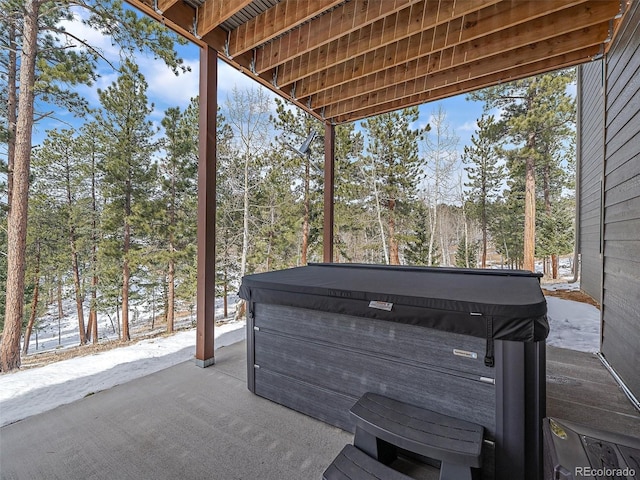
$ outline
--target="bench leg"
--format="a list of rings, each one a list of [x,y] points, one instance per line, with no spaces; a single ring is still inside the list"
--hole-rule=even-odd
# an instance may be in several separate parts
[[[472,480],[472,475],[471,468],[467,466],[448,463],[442,462],[439,479],[442,480]]]
[[[397,459],[397,448],[393,445],[380,439],[360,428],[356,426],[356,430],[354,440],[354,444],[356,447],[381,463],[388,465]]]

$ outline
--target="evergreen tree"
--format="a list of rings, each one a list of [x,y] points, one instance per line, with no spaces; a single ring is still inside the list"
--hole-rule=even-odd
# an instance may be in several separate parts
[[[156,166],[150,161],[157,147],[151,140],[155,132],[151,122],[146,118],[153,110],[153,105],[149,105],[146,97],[147,83],[134,62],[124,61],[119,78],[104,90],[97,90],[102,108],[99,120],[105,151],[100,167],[102,171],[105,196],[104,220],[103,225],[108,243],[112,248],[110,255],[121,266],[122,290],[122,339],[129,340],[129,306],[132,272],[141,260],[135,253],[142,245],[146,220],[152,217],[152,212]]]
[[[299,109],[289,109],[284,101],[276,100],[276,117],[271,118],[275,128],[281,131],[280,140],[283,145],[279,147],[282,158],[286,161],[281,165],[290,175],[289,183],[295,186],[299,197],[301,233],[300,238],[300,265],[307,265],[310,249],[315,257],[319,257],[322,202],[322,195],[324,159],[322,144],[324,129],[323,125],[318,120]],[[309,138],[312,142],[306,146],[306,151],[298,151]]]
[[[365,171],[371,180],[374,197],[374,205],[377,210],[385,257],[390,264],[400,264],[400,244],[403,233],[403,220],[407,218],[412,203],[415,199],[422,171],[423,163],[419,158],[417,141],[424,130],[412,128],[412,124],[418,120],[418,109],[414,107],[397,112],[387,113],[368,119],[361,124],[366,131],[369,139]],[[386,218],[386,234],[383,223],[383,214]],[[386,245],[388,240],[388,253]]]
[[[85,103],[76,93],[64,89],[62,85],[88,84],[93,81],[99,53],[81,39],[69,34],[60,25],[60,20],[72,20],[72,5],[86,9],[88,16],[82,21],[90,27],[110,36],[129,53],[138,50],[152,51],[178,73],[181,62],[173,47],[176,36],[152,19],[138,16],[134,11],[124,9],[120,0],[89,3],[81,2],[60,2],[45,0],[5,0],[0,3],[0,34],[10,53],[0,59],[7,68],[7,87],[6,104],[7,126],[1,134],[8,138],[7,181],[9,213],[7,229],[7,273],[5,307],[5,320],[0,348],[0,370],[7,371],[20,367],[20,337],[24,306],[25,266],[30,168],[33,126],[39,115],[35,107],[36,98],[40,95],[44,103],[62,104],[76,112],[84,110]]]
[[[479,220],[482,232],[481,267],[486,269],[487,263],[487,242],[489,218],[491,214],[490,207],[498,195],[504,176],[504,169],[499,163],[500,158],[498,148],[499,140],[495,120],[493,116],[482,115],[478,122],[477,136],[473,135],[471,139],[471,145],[465,146],[462,158],[469,181],[465,185],[468,189],[469,196],[475,208],[471,209],[472,216]]]
[[[437,244],[430,248],[433,244],[431,240],[431,235],[432,231],[430,223],[429,207],[425,199],[419,199],[414,205],[412,216],[414,220],[412,223],[412,232],[409,236],[409,240],[404,251],[404,255],[408,265],[433,266],[439,265]]]
[[[78,326],[79,341],[80,345],[86,344],[86,335],[84,317],[84,292],[82,272],[87,255],[85,238],[89,230],[88,222],[91,218],[90,199],[84,159],[77,150],[77,143],[74,130],[63,130],[61,131],[49,131],[47,136],[41,147],[37,149],[34,158],[34,173],[37,179],[47,185],[52,204],[60,211],[64,220],[61,224],[65,231],[68,244],[69,262],[69,270],[73,278]]]
[[[183,114],[177,106],[166,111],[162,124],[165,130],[164,153],[159,162],[160,178],[160,188],[159,207],[156,211],[158,219],[154,237],[161,245],[160,254],[161,264],[166,265],[167,291],[167,302],[166,311],[167,331],[172,332],[174,327],[176,294],[176,281],[184,281],[179,272],[196,254],[193,239],[196,235],[198,143],[198,98],[193,98],[189,106]]]
[[[470,243],[472,242],[466,243],[468,242],[467,238],[463,236],[460,240],[457,247],[456,253],[456,257],[455,266],[462,268],[472,268],[476,266],[479,247],[479,244],[476,242]]]
[[[574,77],[574,70],[565,70],[542,75],[488,88],[472,94],[471,98],[486,102],[486,109],[500,108],[503,112],[501,122],[505,135],[510,143],[514,145],[512,161],[521,165],[524,181],[524,205],[523,268],[533,271],[535,258],[536,190],[536,175],[548,144],[554,137],[568,139],[570,132],[568,125],[575,121],[575,102],[567,92],[567,87]]]

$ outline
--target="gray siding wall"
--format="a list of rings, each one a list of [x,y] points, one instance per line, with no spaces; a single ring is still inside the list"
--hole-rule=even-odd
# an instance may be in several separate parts
[[[614,43],[606,57],[606,91],[604,209],[603,310],[603,332],[602,353],[636,397],[640,398],[640,305],[640,2],[632,2],[631,9],[626,16]]]
[[[578,223],[579,227],[578,238],[578,250],[581,254],[581,289],[601,303],[602,279],[601,212],[604,147],[604,122],[603,61],[595,61],[578,68],[578,101],[580,106],[578,119],[580,163],[578,183]]]

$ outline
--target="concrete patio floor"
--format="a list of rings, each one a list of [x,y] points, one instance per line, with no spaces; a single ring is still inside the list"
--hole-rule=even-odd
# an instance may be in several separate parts
[[[217,350],[215,366],[203,369],[187,362],[87,397],[82,400],[24,420],[0,429],[0,478],[5,479],[132,479],[297,480],[318,479],[344,445],[352,442],[352,435],[251,394],[246,387],[245,346],[243,342]],[[548,415],[598,428],[640,437],[640,415],[633,407],[594,355],[548,347]],[[416,469],[415,465],[402,463],[394,466],[421,479],[437,478],[437,472],[430,467]]]

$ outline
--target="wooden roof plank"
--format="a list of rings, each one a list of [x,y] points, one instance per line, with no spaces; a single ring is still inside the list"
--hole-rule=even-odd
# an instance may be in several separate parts
[[[576,25],[589,26],[606,21],[610,18],[611,6],[602,2],[590,2],[589,4],[581,5],[516,26],[460,44],[456,44],[444,49],[440,48],[446,43],[446,37],[434,38],[420,38],[416,36],[398,43],[398,53],[391,54],[385,51],[383,55],[367,54],[363,58],[345,63],[341,68],[328,69],[325,76],[317,76],[314,83],[304,81],[297,83],[298,98],[307,97],[312,91],[312,108],[327,105],[329,99],[335,97],[338,88],[341,97],[348,98],[371,90],[375,84],[379,83],[381,76],[377,73],[384,72],[386,78],[393,82],[399,83],[407,80],[407,73],[413,71],[434,73],[527,45],[533,45],[576,30]],[[433,45],[433,53],[423,53],[425,43]],[[367,75],[360,75],[366,67],[371,72]],[[567,18],[575,19],[575,22],[567,22]],[[602,43],[606,35],[598,40]],[[393,65],[388,59],[393,57]]]
[[[509,50],[574,31],[577,25],[588,26],[609,20],[614,9],[611,4],[593,1],[523,23],[489,35],[481,34],[483,29],[468,42],[458,43],[456,34],[451,38],[447,30],[456,31],[458,27],[431,29],[420,35],[415,35],[398,43],[395,50],[388,52],[389,48],[374,51],[312,76],[297,83],[296,88],[297,97],[301,98],[313,95],[312,102],[313,107],[325,105],[324,97],[335,95],[335,89],[342,85],[353,85],[362,77],[379,77],[378,72],[400,72],[402,82],[406,77],[406,63],[417,62],[427,71],[434,72]],[[349,87],[342,87],[339,92],[349,94]],[[319,92],[330,89],[334,91],[323,95]]]
[[[246,52],[294,28],[320,14],[342,3],[345,0],[284,0],[248,22],[241,25],[230,33],[229,46],[229,55],[234,56]]]
[[[197,35],[204,36],[247,6],[254,0],[207,0],[198,8],[197,17]]]
[[[409,6],[420,0],[386,0],[382,1],[358,0],[352,0],[320,17],[291,31],[274,41],[266,44],[257,51],[255,68],[260,74],[274,68],[279,64],[289,60],[356,30]]]
[[[456,24],[467,26],[466,30],[473,30],[473,25],[477,24],[478,15],[483,12],[486,18],[491,12],[498,17],[509,4],[498,0],[487,0],[482,2],[468,2],[459,4],[455,9],[450,11],[451,16],[441,15],[434,15],[427,1],[422,1],[410,7],[364,27],[354,34],[340,38],[278,66],[279,83],[283,86],[288,85],[308,76],[315,74],[336,65],[412,36],[420,35],[423,31],[435,28],[439,25],[446,25],[456,19]],[[541,15],[548,11],[537,1],[526,1],[518,3],[517,7],[520,11],[525,6],[529,15],[533,9]],[[407,25],[401,32],[397,31],[396,25]],[[463,32],[464,28],[458,27],[459,33]],[[453,37],[455,32],[451,31],[448,36]],[[505,20],[501,17],[495,23]],[[574,0],[578,3],[585,0]]]
[[[578,34],[582,29],[568,33],[559,38],[552,39],[532,45],[522,46],[517,49],[453,68],[443,70],[437,73],[420,76],[413,70],[406,75],[409,80],[394,83],[381,81],[378,87],[370,88],[367,92],[360,95],[325,107],[325,116],[332,118],[346,114],[351,110],[359,110],[358,105],[373,106],[386,103],[391,99],[400,99],[449,85],[487,76],[493,73],[504,72],[527,65],[538,63],[548,58],[558,57],[563,52],[569,52],[580,51],[586,47],[599,46],[603,43],[599,40],[608,30],[609,26],[607,22],[589,28],[593,33],[591,42],[586,41],[584,37]]]
[[[556,69],[568,68],[587,61],[597,55],[600,51],[600,46],[591,46],[578,51],[566,53],[531,64],[524,65],[507,71],[494,73],[481,77],[461,82],[450,84],[441,88],[431,90],[405,98],[397,99],[385,103],[364,106],[359,109],[353,109],[348,113],[327,119],[337,124],[356,121],[376,115],[414,106],[492,86],[498,84],[517,80]]]

